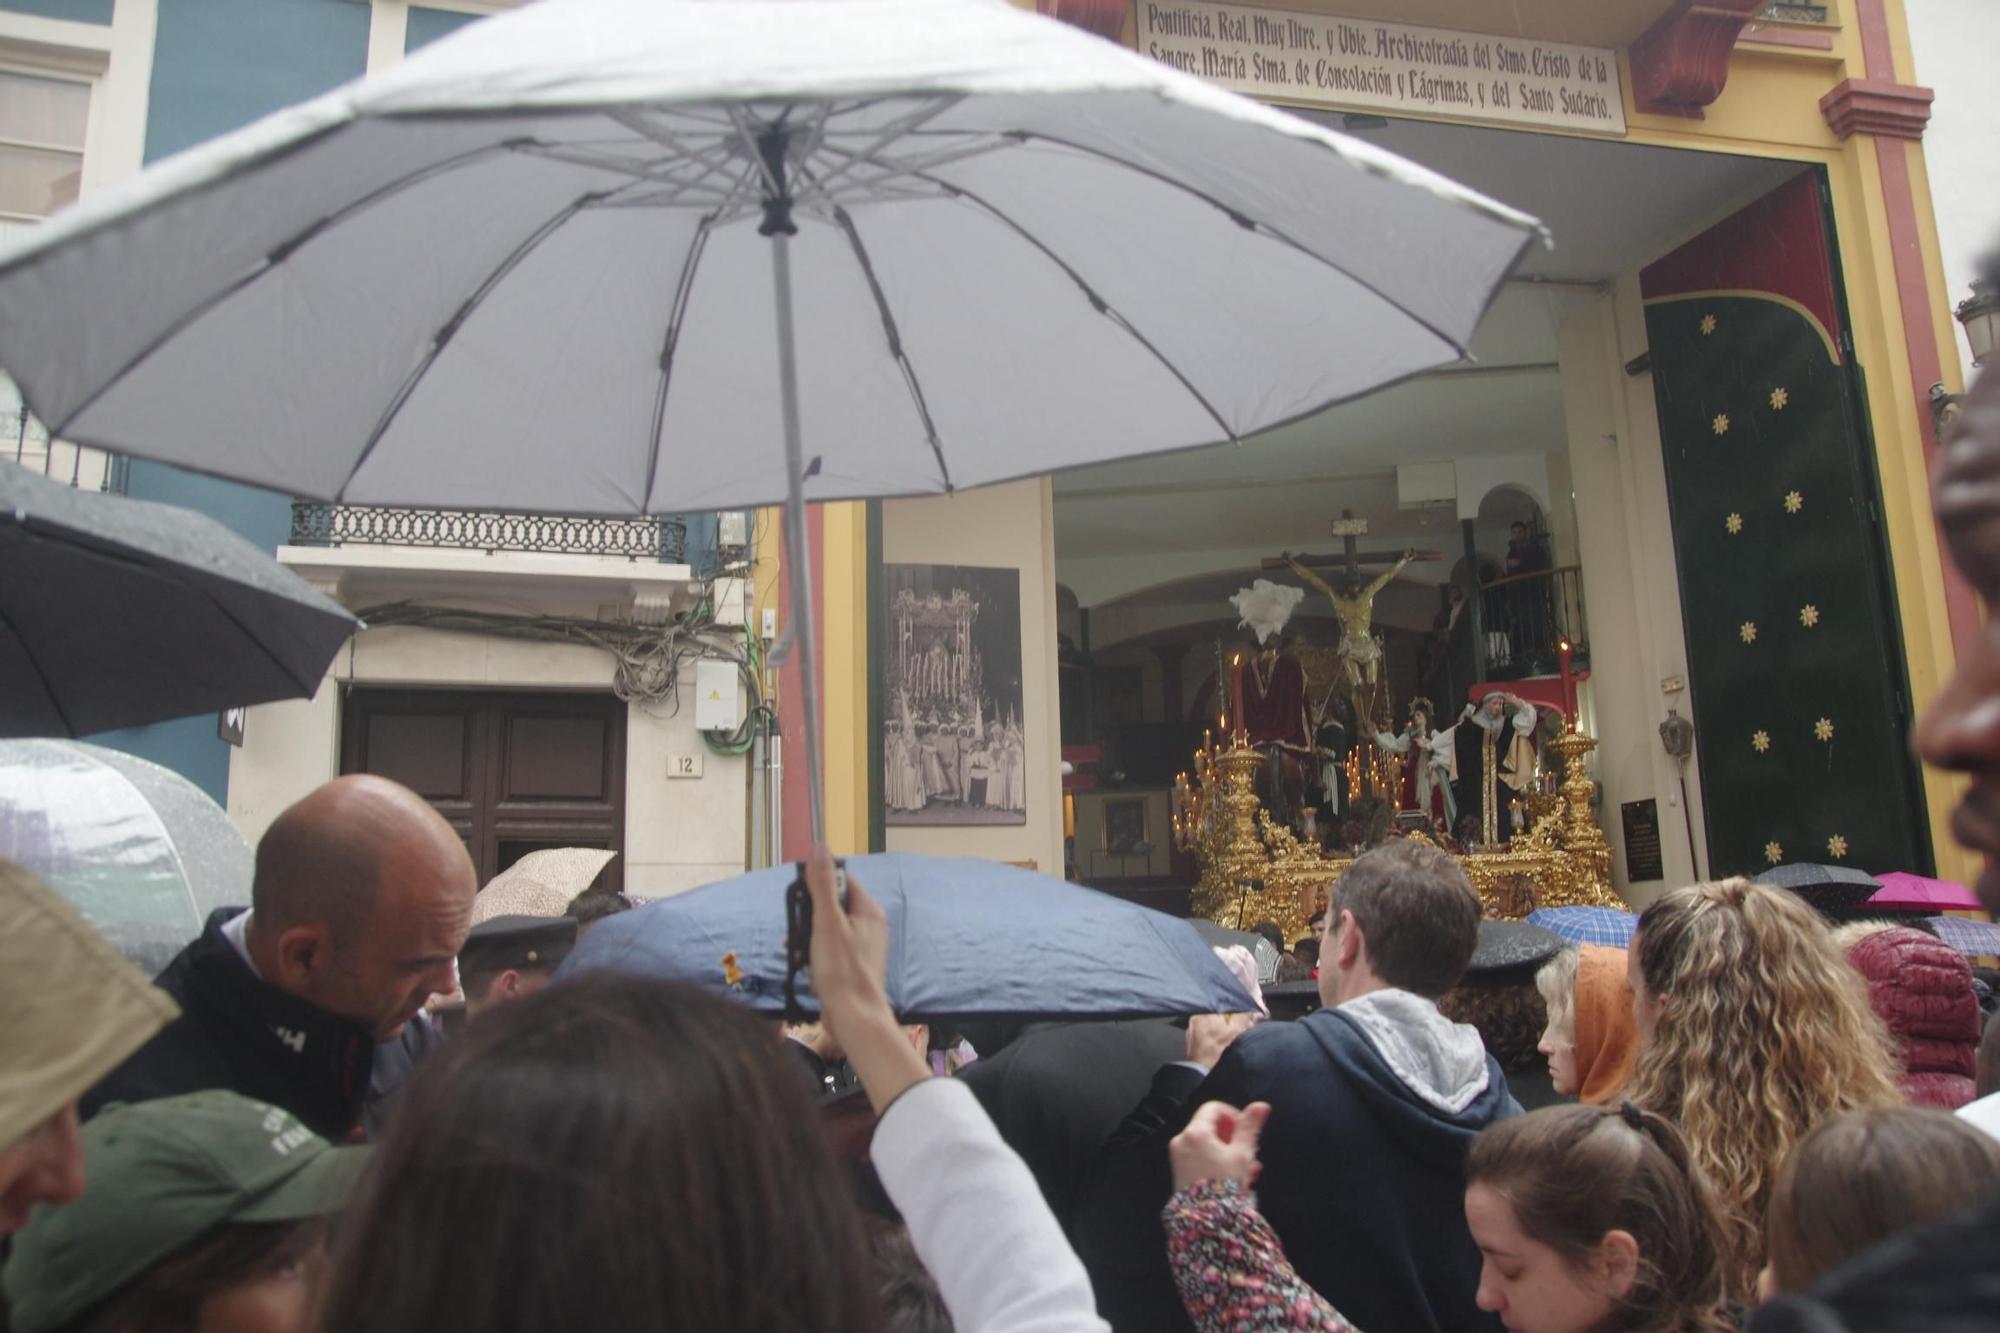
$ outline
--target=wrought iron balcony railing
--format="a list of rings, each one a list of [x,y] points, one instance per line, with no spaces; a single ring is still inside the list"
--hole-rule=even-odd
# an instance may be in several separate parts
[[[1589,633],[1585,617],[1580,566],[1570,565],[1501,578],[1482,585],[1483,622],[1486,633],[1483,680],[1509,680],[1556,673],[1558,666],[1558,643],[1567,640],[1573,647],[1573,667],[1581,671],[1589,666]]]
[[[334,504],[300,501],[292,505],[291,544],[309,546],[375,545],[505,552],[615,556],[668,563],[686,563],[687,522],[682,517],[588,518],[529,513]]]

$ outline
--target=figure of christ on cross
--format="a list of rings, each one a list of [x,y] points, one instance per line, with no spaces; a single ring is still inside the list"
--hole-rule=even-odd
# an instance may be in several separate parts
[[[1337,562],[1344,563],[1346,592],[1338,591],[1307,566],[1337,563],[1335,558],[1285,554],[1262,562],[1264,569],[1289,568],[1325,596],[1333,607],[1342,629],[1338,650],[1359,712],[1364,716],[1373,716],[1382,652],[1371,631],[1374,597],[1414,560],[1442,558],[1439,552],[1408,549],[1397,555],[1358,553],[1356,538],[1367,531],[1366,519],[1357,519],[1350,510],[1344,510],[1332,531],[1343,540],[1344,552]],[[1361,566],[1393,562],[1384,573],[1364,585],[1361,576]]]

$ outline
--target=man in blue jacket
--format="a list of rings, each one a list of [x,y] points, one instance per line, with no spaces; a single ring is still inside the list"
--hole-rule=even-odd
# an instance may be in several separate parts
[[[1464,1156],[1479,1130],[1520,1110],[1474,1028],[1445,1019],[1435,1001],[1458,982],[1474,952],[1482,906],[1457,862],[1426,842],[1395,840],[1360,857],[1333,888],[1318,977],[1323,1008],[1300,1021],[1255,1026],[1227,1047],[1208,1072],[1178,1064],[1162,1070],[1149,1097],[1108,1147],[1079,1222],[1079,1247],[1098,1287],[1101,1311],[1119,1330],[1187,1327],[1168,1272],[1158,1214],[1170,1191],[1164,1145],[1205,1101],[1269,1102],[1273,1109],[1260,1141],[1259,1205],[1299,1274],[1358,1327],[1412,1333],[1498,1327],[1474,1302],[1482,1259],[1466,1227],[1462,1206]]]

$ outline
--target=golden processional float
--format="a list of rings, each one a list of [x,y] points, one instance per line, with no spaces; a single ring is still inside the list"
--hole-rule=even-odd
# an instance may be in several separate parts
[[[1251,744],[1242,726],[1240,671],[1221,740],[1211,732],[1174,785],[1172,830],[1178,847],[1196,857],[1201,876],[1192,893],[1192,913],[1237,930],[1265,920],[1277,923],[1289,941],[1308,933],[1310,917],[1325,906],[1331,885],[1365,848],[1330,848],[1317,841],[1312,809],[1301,810],[1301,832],[1272,817],[1258,791],[1258,776],[1269,760],[1266,748]],[[1577,905],[1626,907],[1611,886],[1611,850],[1592,813],[1593,785],[1584,763],[1598,741],[1576,730],[1572,704],[1561,734],[1543,744],[1556,758],[1517,799],[1521,832],[1497,845],[1462,847],[1431,829],[1428,820],[1403,816],[1380,838],[1423,837],[1458,858],[1489,915],[1517,920],[1536,908]],[[1344,761],[1351,804],[1358,797],[1395,802],[1404,762],[1423,762],[1414,748],[1403,760],[1376,747],[1363,724]],[[1378,717],[1378,683],[1352,674],[1347,653],[1310,647],[1297,652],[1312,698],[1329,699],[1344,683],[1350,686],[1356,719]]]

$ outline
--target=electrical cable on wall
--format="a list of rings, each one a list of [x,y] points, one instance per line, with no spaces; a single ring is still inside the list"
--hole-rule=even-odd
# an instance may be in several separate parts
[[[612,692],[622,702],[669,705],[669,715],[678,714],[680,677],[698,659],[733,662],[745,686],[749,703],[743,721],[730,733],[701,733],[710,751],[737,756],[751,749],[759,719],[773,712],[761,690],[762,654],[753,634],[714,623],[712,601],[705,595],[694,608],[662,624],[611,622],[568,616],[490,612],[398,602],[369,607],[357,613],[369,628],[416,627],[537,642],[574,644],[597,649],[613,658]]]

